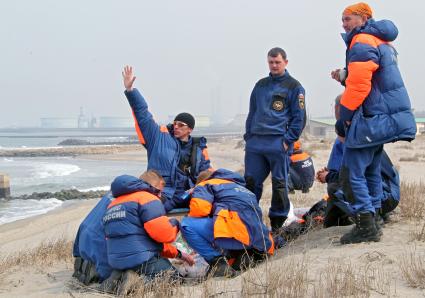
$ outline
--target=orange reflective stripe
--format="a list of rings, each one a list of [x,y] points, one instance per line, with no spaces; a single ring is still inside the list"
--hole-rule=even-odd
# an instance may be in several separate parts
[[[245,245],[250,245],[250,237],[247,229],[245,225],[240,218],[237,212],[221,209],[217,215],[214,225],[214,238],[233,238],[239,241]]]
[[[293,147],[294,150],[300,150],[301,148],[301,142],[298,140],[294,142]]]
[[[375,36],[368,34],[363,33],[355,35],[351,42],[350,46],[350,50],[356,43],[361,43],[369,45],[375,48],[384,43],[388,43],[380,39]]]
[[[191,198],[189,206],[190,210],[188,215],[192,217],[203,217],[208,216],[211,212],[212,208],[212,204],[208,201],[205,200],[201,198]]]
[[[348,66],[348,71],[349,75],[346,81],[346,88],[343,94],[341,101],[341,105],[352,111],[356,110],[363,102],[368,95],[371,89],[371,81],[373,73],[378,69],[379,65],[370,60],[366,62],[351,62]]]
[[[209,160],[209,156],[207,148],[204,148],[202,151],[202,153],[204,157],[205,160]]]
[[[234,183],[234,182],[227,180],[215,178],[207,180],[206,180],[199,183],[198,186],[203,186],[207,184],[215,185],[220,184],[225,184]]]
[[[160,216],[144,223],[144,227],[147,232],[151,238],[158,242],[163,243],[169,243],[174,242],[178,232],[178,228],[176,226],[172,226],[169,221],[168,217],[164,216]]]
[[[136,117],[133,111],[133,117],[135,121],[135,126],[136,132],[138,136],[139,142],[144,145],[145,144],[146,144],[144,137],[142,133],[138,124],[137,118]]]
[[[169,132],[166,126],[165,125],[161,125],[160,127],[160,131],[163,133],[169,133]]]
[[[273,255],[275,251],[275,247],[273,246],[275,246],[273,238],[270,232],[269,234],[269,238],[271,242],[271,246],[267,252],[269,255]]]
[[[144,191],[139,191],[137,192],[131,193],[126,195],[120,196],[112,201],[108,206],[107,208],[110,208],[116,205],[121,204],[127,202],[135,202],[142,205],[154,200],[158,200],[160,199],[156,196],[148,192]]]
[[[173,245],[170,243],[164,243],[163,245],[163,249],[161,253],[161,257],[162,256],[166,258],[173,258],[177,257],[178,253],[177,248]]]
[[[292,162],[295,162],[305,160],[309,158],[310,157],[307,153],[303,152],[302,153],[296,154],[291,155],[290,158]]]

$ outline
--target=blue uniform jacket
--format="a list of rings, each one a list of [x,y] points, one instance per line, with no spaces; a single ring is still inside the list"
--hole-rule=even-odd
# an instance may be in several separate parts
[[[147,150],[148,164],[148,169],[155,169],[162,175],[166,183],[163,193],[170,201],[165,203],[166,212],[172,209],[178,204],[179,197],[183,195],[184,191],[192,187],[195,183],[185,173],[178,168],[179,162],[183,154],[190,154],[189,149],[183,152],[179,140],[174,137],[171,126],[167,127],[158,125],[154,120],[152,114],[149,112],[147,103],[137,89],[133,89],[131,92],[125,91],[125,94],[131,107],[135,120],[135,125],[138,136],[141,143]],[[196,163],[194,173],[191,173],[195,182],[199,172],[210,168],[210,162],[207,151],[207,141],[202,136],[199,140],[199,145],[196,154]]]
[[[165,211],[162,203],[158,197],[158,190],[141,180],[135,177],[127,175],[123,175],[118,177],[111,183],[111,189],[112,193],[115,198],[109,205],[103,217],[103,222],[105,234],[107,238],[107,247],[108,263],[112,268],[122,270],[138,266],[147,261],[154,256],[159,256],[164,249],[164,244],[173,243],[178,232],[178,222],[174,219],[170,219],[165,216]]]
[[[273,253],[273,241],[271,238],[269,229],[265,226],[262,220],[262,212],[255,195],[246,188],[244,179],[237,173],[224,169],[218,169],[213,173],[211,177],[197,185],[194,189],[190,203],[190,209],[189,216],[194,217],[202,217],[209,216],[214,218],[214,239],[235,239],[244,244],[248,248],[254,248],[260,251]]]
[[[398,67],[397,52],[390,42],[395,40],[398,34],[398,28],[389,20],[376,21],[370,18],[365,25],[355,29],[343,36],[347,46],[346,57],[346,63],[348,74],[345,84],[346,88],[341,99],[340,117],[342,121],[351,121],[346,136],[345,145],[349,148],[363,148],[400,140],[412,141],[415,137],[416,131],[415,120],[411,110],[410,100]]]
[[[286,144],[289,145],[298,140],[302,132],[304,126],[305,108],[305,90],[298,82],[290,76],[288,70],[281,76],[276,77],[270,75],[257,82],[251,94],[249,112],[246,122],[246,129],[245,140],[249,139],[252,135],[275,135],[282,136]],[[288,89],[285,84],[289,80],[295,82],[295,88]]]
[[[96,270],[100,277],[100,281],[107,279],[110,275],[113,269],[108,265],[106,242],[102,221],[103,216],[108,206],[113,200],[112,192],[107,192],[87,216],[80,225],[74,242],[73,251],[73,257],[80,257],[95,264]]]

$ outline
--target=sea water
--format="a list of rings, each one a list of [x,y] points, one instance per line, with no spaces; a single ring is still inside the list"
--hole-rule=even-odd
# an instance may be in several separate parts
[[[65,189],[77,189],[81,191],[98,190],[109,190],[110,184],[115,177],[119,175],[126,174],[138,176],[146,169],[146,164],[142,162],[125,161],[93,160],[89,158],[69,157],[0,157],[0,172],[9,175],[10,181],[11,195],[15,197],[25,194],[30,194],[34,192],[56,192]],[[0,224],[2,224],[36,215],[45,213],[62,205],[64,203],[54,198],[42,200],[23,200],[19,199],[9,200],[0,200]],[[36,147],[51,146],[51,143],[46,144],[43,137],[38,143],[36,138],[31,138],[31,147]],[[22,144],[24,141],[15,139],[14,144]]]

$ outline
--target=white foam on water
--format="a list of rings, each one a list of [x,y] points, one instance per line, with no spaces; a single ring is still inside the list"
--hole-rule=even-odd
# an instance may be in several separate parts
[[[78,188],[76,189],[82,192],[95,191],[108,191],[110,190],[110,186],[108,185],[104,186],[101,186],[95,187],[84,189],[78,189]]]
[[[62,205],[63,201],[58,200],[54,198],[49,199],[37,200],[23,200],[19,199],[7,201],[0,201],[0,225],[11,222],[46,213]]]
[[[3,158],[3,161],[6,162],[12,162],[15,161],[11,158]]]
[[[76,165],[71,164],[57,163],[43,163],[36,165],[36,166],[34,170],[34,176],[38,178],[58,177],[71,175],[71,174],[79,171],[80,167]]]

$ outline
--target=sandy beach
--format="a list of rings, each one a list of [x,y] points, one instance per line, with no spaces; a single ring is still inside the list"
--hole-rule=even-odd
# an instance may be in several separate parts
[[[415,196],[402,196],[401,200],[417,199],[417,216],[409,216],[405,208],[398,208],[392,222],[386,225],[382,242],[341,246],[339,242],[340,236],[352,227],[337,227],[312,231],[302,236],[280,251],[265,264],[250,270],[233,279],[227,280],[211,280],[196,286],[184,286],[177,290],[176,295],[197,297],[205,294],[208,289],[209,296],[232,297],[273,294],[277,296],[300,297],[337,297],[331,293],[336,289],[341,293],[349,293],[357,297],[425,297],[425,235],[420,236],[420,229],[424,226],[425,208],[425,191],[424,187],[425,167],[425,138],[419,137],[412,143],[401,142],[385,145],[386,151],[399,170],[402,182],[416,183]],[[67,202],[60,207],[46,214],[6,224],[0,226],[0,297],[79,297],[108,296],[80,286],[71,277],[73,269],[70,247],[80,223],[99,199]],[[222,167],[237,171],[243,169],[244,152],[238,140],[223,138],[209,144],[209,154],[215,168]],[[16,256],[23,252],[30,253],[44,243],[55,241],[60,239],[66,242],[67,258],[45,262],[16,262]],[[322,140],[310,138],[304,141],[303,149],[313,156],[316,171],[326,165],[333,140]],[[79,157],[100,160],[146,160],[145,151],[134,145],[131,149],[101,154],[87,154]],[[310,192],[306,194],[297,193],[289,196],[295,207],[308,207],[320,199],[326,190],[326,186],[316,182]],[[407,280],[402,270],[414,270],[413,266],[415,262],[423,271],[422,279],[416,286]],[[267,214],[271,191],[268,180],[261,203],[263,214]],[[331,284],[332,277],[337,285],[340,272],[345,274],[353,280],[339,280],[339,284],[351,284],[354,292],[350,292],[346,289],[338,289],[336,285]],[[296,289],[294,277],[301,286]]]

